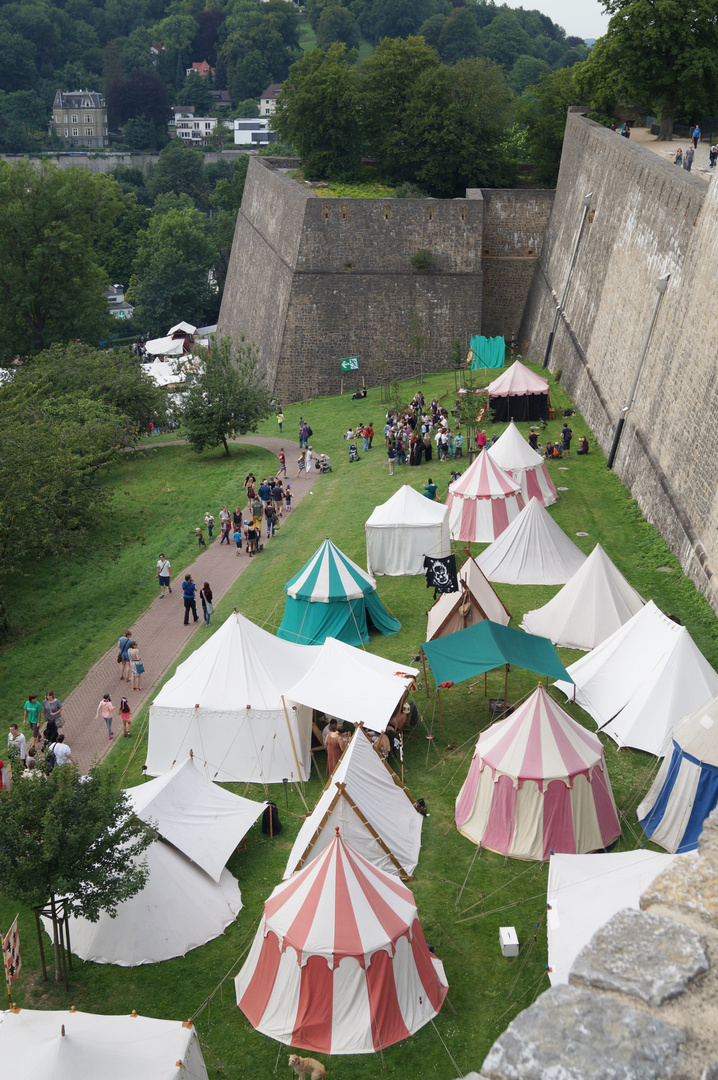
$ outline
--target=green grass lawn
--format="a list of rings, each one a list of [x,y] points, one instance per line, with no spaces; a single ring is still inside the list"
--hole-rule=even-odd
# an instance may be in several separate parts
[[[492,1043],[515,1015],[546,987],[545,866],[511,860],[477,849],[456,832],[453,804],[467,771],[476,737],[490,719],[482,681],[453,687],[442,696],[448,752],[419,726],[406,745],[404,779],[413,796],[425,798],[431,816],[425,820],[421,858],[412,886],[426,937],[443,959],[450,985],[449,1001],[437,1019],[408,1041],[383,1052],[386,1074],[408,1080],[418,1075],[445,1080],[478,1068]],[[129,455],[109,475],[114,494],[108,520],[97,523],[96,539],[85,558],[31,568],[31,576],[12,583],[10,610],[22,634],[3,651],[5,678],[0,685],[4,731],[32,685],[44,690],[49,679],[64,694],[153,597],[156,551],[169,549],[176,572],[194,557],[192,531],[207,507],[231,502],[250,462],[265,472],[269,458],[253,448],[236,449],[228,462],[217,452],[196,456],[188,448],[153,445],[154,450]],[[253,1031],[236,1006],[231,978],[251,940],[265,899],[280,879],[304,809],[296,791],[274,793],[284,825],[282,835],[271,842],[254,826],[246,850],[235,854],[229,864],[242,889],[244,909],[222,937],[180,959],[132,970],[76,962],[70,993],[40,984],[33,922],[26,911],[20,911],[24,969],[12,997],[25,1006],[61,1007],[185,1018],[195,1015],[209,1070],[231,1078],[269,1074],[279,1057],[279,1069],[286,1072],[287,1051]],[[284,429],[290,483],[294,479],[299,415],[310,421],[313,447],[332,456],[333,473],[317,478],[302,504],[283,519],[280,531],[219,604],[212,625],[216,628],[234,607],[273,631],[282,618],[285,582],[304,564],[327,534],[351,558],[366,566],[364,523],[374,507],[407,481],[420,490],[431,474],[443,499],[451,465],[435,462],[388,476],[382,436],[385,408],[375,387],[364,401],[352,402],[349,394],[286,407]],[[592,446],[588,456],[550,464],[555,484],[568,489],[550,513],[585,553],[598,541],[642,595],[682,619],[711,663],[718,667],[718,640],[715,617],[615,475],[609,472],[582,417],[571,418],[576,443],[585,432]],[[380,578],[377,589],[386,606],[402,623],[401,632],[389,638],[373,637],[368,650],[406,664],[423,642],[431,597],[422,578]],[[636,848],[643,838],[635,823],[635,808],[655,771],[656,761],[640,751],[622,750],[603,737],[612,785],[625,829],[619,848]],[[559,587],[497,587],[517,626],[524,612],[545,603]],[[146,733],[136,741],[120,740],[111,757],[128,784],[140,783]],[[361,421],[375,424],[374,448],[350,468],[343,431]],[[426,375],[421,386],[427,401],[437,395],[449,408],[455,401],[453,373]],[[381,1065],[371,1056],[356,1056],[329,1065],[352,1079],[369,1080]],[[517,960],[504,960],[497,945],[500,925],[515,925],[522,948]],[[512,670],[508,696],[517,701],[536,687],[536,676]],[[440,733],[434,697],[416,693],[428,727]],[[18,908],[10,898],[0,898],[0,930],[7,929]],[[503,696],[503,671],[488,675],[489,696]],[[570,403],[559,384],[551,390],[557,417]],[[311,808],[323,785],[314,773],[304,792]],[[232,790],[260,799],[265,792],[238,784]],[[267,419],[259,433],[277,436],[276,418]],[[419,384],[413,380],[401,385],[407,402]],[[562,424],[556,419],[544,435],[555,438]],[[560,650],[565,664],[582,654]],[[146,708],[132,727],[146,728]],[[591,731],[594,724],[578,709],[577,716]]]

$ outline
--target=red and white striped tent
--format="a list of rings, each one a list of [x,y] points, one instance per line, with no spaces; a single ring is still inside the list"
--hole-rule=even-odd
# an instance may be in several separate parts
[[[531,697],[510,716],[481,733],[467,778],[456,800],[455,819],[460,832],[475,843],[504,855],[531,860],[547,860],[551,853],[580,854],[606,848],[621,832],[601,742],[560,708],[540,684]]]
[[[460,478],[450,485],[447,500],[450,533],[452,540],[471,542],[490,542],[497,538],[518,515],[525,505],[520,483],[493,461],[485,448]]]
[[[377,868],[344,843],[337,828],[333,842],[307,866],[276,887],[265,904],[263,917],[248,957],[235,980],[237,1003],[255,1029],[286,1045],[326,1054],[373,1053],[412,1035],[439,1012],[448,988],[441,962],[429,952],[418,919],[413,893],[395,877]]]
[[[509,472],[520,485],[523,498],[526,505],[533,496],[546,507],[557,501],[557,493],[542,456],[530,446],[520,433],[512,419],[497,442],[487,450],[491,459],[503,469]]]

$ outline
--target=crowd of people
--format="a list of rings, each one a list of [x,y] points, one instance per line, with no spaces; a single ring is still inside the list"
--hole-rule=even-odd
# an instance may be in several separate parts
[[[395,465],[419,466],[423,461],[430,462],[434,456],[441,462],[463,457],[465,441],[458,424],[453,424],[448,411],[434,398],[428,407],[423,394],[419,390],[409,406],[401,411],[392,410],[387,413],[384,429],[386,451],[390,474],[394,474]],[[373,449],[374,425],[361,423],[355,428],[349,428],[343,435],[349,443],[349,462],[360,460],[357,444],[361,439],[363,455]]]
[[[38,693],[30,693],[23,707],[22,730],[17,722],[11,723],[7,741],[8,758],[12,765],[13,777],[27,777],[44,776],[56,766],[62,766],[73,761],[71,749],[65,742],[63,709],[62,702],[49,690],[41,703],[38,699]],[[0,791],[4,788],[8,780],[4,761],[0,759]]]

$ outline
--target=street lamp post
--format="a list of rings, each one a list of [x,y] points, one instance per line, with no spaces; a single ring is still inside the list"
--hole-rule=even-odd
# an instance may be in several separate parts
[[[663,297],[667,289],[671,273],[666,273],[659,278],[656,284],[657,294],[652,315],[627,401],[623,408],[617,424],[612,445],[607,462],[607,468],[612,470],[626,417],[632,406],[641,372],[651,339]]]
[[[543,369],[547,368],[558,323],[565,302],[585,223],[590,206],[593,192],[584,196],[582,217],[575,240],[564,288],[555,310],[553,325],[549,336],[543,363]]]

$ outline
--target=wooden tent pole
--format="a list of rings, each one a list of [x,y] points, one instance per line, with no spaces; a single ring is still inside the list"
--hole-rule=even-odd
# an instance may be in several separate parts
[[[344,784],[340,785],[340,793],[357,815],[361,821],[397,869],[402,879],[407,880],[411,880],[412,876],[403,868],[395,856],[359,808],[347,793]]]
[[[429,696],[428,680],[425,655],[423,649],[421,651],[422,662],[424,675],[424,684],[426,693],[426,697],[428,700]]]
[[[442,738],[442,745],[446,746],[445,745],[445,738],[443,718],[443,713],[441,705],[440,691],[437,686],[437,691],[436,691],[439,710],[441,732]]]
[[[506,717],[507,700],[508,686],[508,676],[509,666],[507,663],[505,666],[505,683],[504,704],[504,708],[502,716],[502,719]]]
[[[309,809],[300,785],[302,778],[301,771],[295,745],[288,714],[286,703],[282,694],[282,700],[286,722],[293,752],[295,762],[297,769],[297,777],[296,786],[306,810],[309,814]]]

